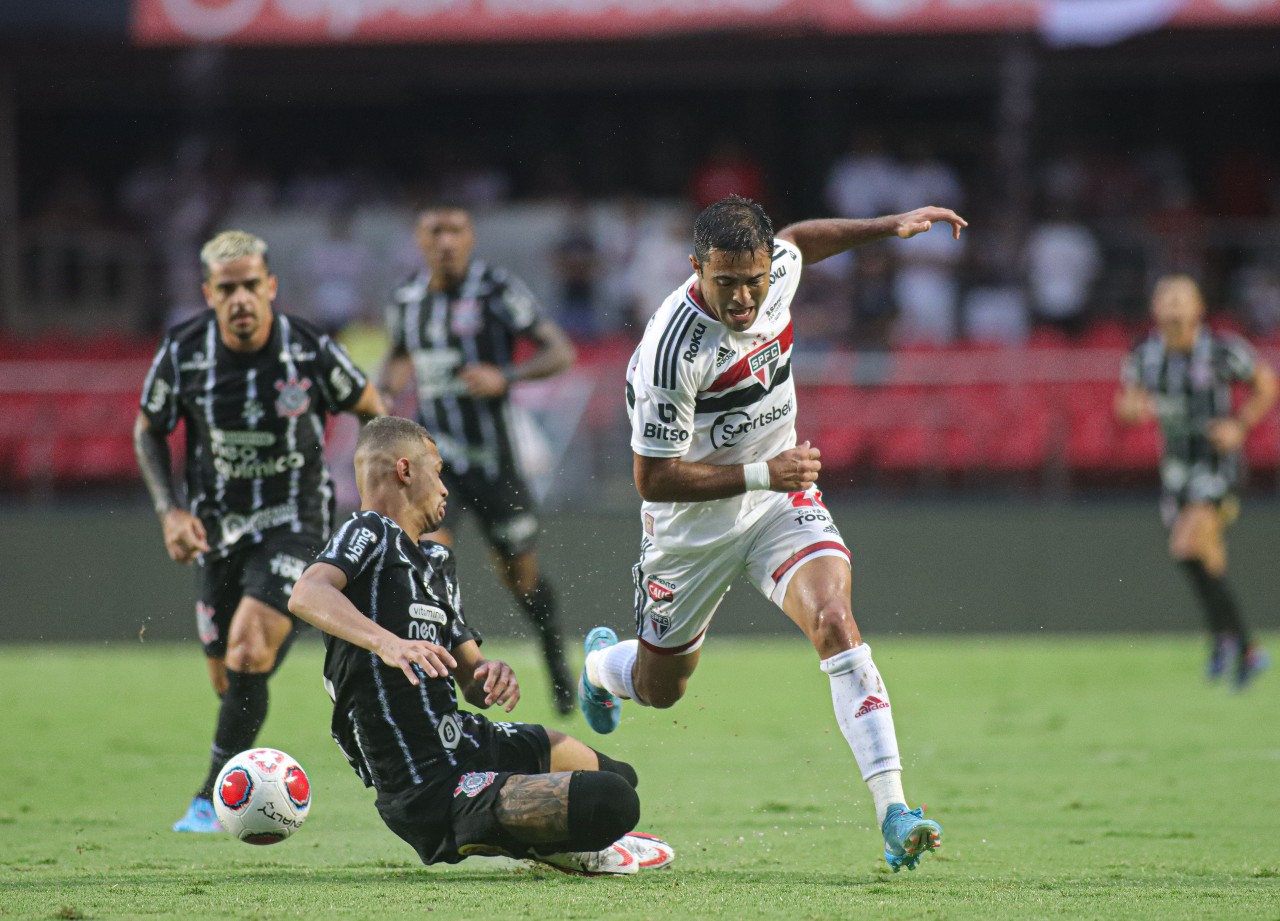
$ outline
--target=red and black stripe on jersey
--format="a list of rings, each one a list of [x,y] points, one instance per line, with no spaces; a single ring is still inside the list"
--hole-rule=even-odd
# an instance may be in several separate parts
[[[395,794],[437,779],[441,773],[467,759],[481,748],[468,713],[459,713],[453,678],[427,678],[424,672],[414,687],[399,668],[387,666],[377,654],[326,634],[325,680],[335,705],[330,731],[358,775],[382,794]],[[348,578],[343,594],[365,615],[400,638],[426,640],[451,650],[480,637],[463,619],[455,565],[451,550],[437,543],[414,543],[393,520],[372,511],[363,511],[344,522],[315,561],[339,567]]]
[[[154,429],[165,434],[185,422],[187,487],[190,510],[204,522],[214,559],[225,555],[242,542],[260,543],[263,532],[280,527],[315,538],[316,546],[329,534],[333,513],[333,487],[322,453],[326,416],[349,408],[359,401],[367,380],[337,343],[308,321],[276,312],[267,345],[248,355],[231,351],[222,343],[212,310],[175,327],[161,344],[142,388],[141,409]]]

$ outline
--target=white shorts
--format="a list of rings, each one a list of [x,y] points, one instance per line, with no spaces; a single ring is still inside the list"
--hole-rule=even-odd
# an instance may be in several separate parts
[[[699,648],[714,614],[733,581],[743,574],[771,602],[781,608],[790,580],[802,563],[823,556],[839,556],[848,561],[851,555],[821,498],[821,492],[815,488],[803,493],[774,493],[757,522],[741,537],[705,551],[682,553],[660,551],[647,536],[642,540],[640,560],[633,568],[637,637],[645,647],[660,654],[688,654]]]

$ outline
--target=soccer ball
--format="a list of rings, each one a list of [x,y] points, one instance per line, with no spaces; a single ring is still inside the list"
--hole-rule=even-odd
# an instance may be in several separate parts
[[[238,839],[247,843],[260,845],[273,844],[291,836],[305,821],[310,808],[310,786],[308,777],[297,761],[285,753],[271,748],[256,748],[239,753],[228,761],[217,778],[213,799],[215,811],[224,829]]]

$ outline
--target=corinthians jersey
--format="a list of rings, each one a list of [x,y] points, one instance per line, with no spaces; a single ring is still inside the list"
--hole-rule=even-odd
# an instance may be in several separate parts
[[[326,415],[347,409],[359,401],[367,381],[339,345],[309,322],[276,312],[266,347],[249,354],[233,352],[222,343],[213,311],[176,326],[159,348],[143,387],[140,408],[156,431],[169,434],[183,419],[186,433],[186,476],[190,508],[207,529],[211,559],[225,556],[239,545],[261,542],[264,532],[281,527],[323,540],[332,527],[333,486],[322,455]]]
[[[335,705],[330,731],[358,775],[384,795],[392,795],[437,779],[438,770],[464,762],[480,750],[473,713],[459,713],[453,678],[424,678],[414,687],[399,668],[386,665],[377,654],[325,633],[326,656],[324,667],[325,684]],[[344,593],[359,611],[398,637],[434,643],[452,651],[468,641],[481,639],[464,621],[454,560],[450,549],[432,542],[414,543],[393,520],[368,509],[353,515],[341,526],[315,561],[337,566],[348,578]]]
[[[416,274],[396,290],[385,314],[393,351],[406,351],[414,365],[420,421],[433,434],[444,462],[458,475],[477,468],[492,480],[517,463],[507,396],[481,400],[469,396],[457,372],[465,365],[482,362],[504,367],[511,365],[516,337],[529,332],[542,317],[535,299],[519,278],[474,259],[459,287],[446,291],[432,291],[429,287],[431,275],[425,271]]]
[[[726,465],[764,461],[795,445],[796,394],[791,372],[792,332],[790,305],[800,277],[803,259],[792,243],[778,239],[773,250],[769,292],[751,328],[736,333],[713,318],[701,300],[696,275],[675,291],[654,315],[629,363],[627,390],[633,451],[644,456]],[[737,536],[756,519],[770,493],[762,490],[722,499],[700,502],[643,502],[642,519],[645,532],[660,549],[670,551],[708,547]]]
[[[1256,374],[1258,358],[1251,346],[1237,335],[1217,335],[1203,326],[1189,354],[1167,350],[1158,333],[1153,333],[1134,347],[1123,366],[1122,383],[1147,390],[1154,397],[1163,443],[1161,474],[1164,487],[1173,493],[1182,490],[1192,475],[1203,473],[1222,477],[1225,486],[1233,483],[1239,471],[1239,453],[1220,454],[1207,436],[1210,421],[1228,416],[1232,411],[1232,384],[1252,381]]]

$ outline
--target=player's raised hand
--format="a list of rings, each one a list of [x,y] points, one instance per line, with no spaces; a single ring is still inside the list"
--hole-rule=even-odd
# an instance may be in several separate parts
[[[927,206],[897,216],[895,232],[899,238],[907,239],[930,230],[935,222],[945,222],[951,226],[953,239],[959,240],[961,229],[968,226],[967,222],[952,210],[935,206]]]
[[[475,668],[473,675],[475,681],[482,682],[484,696],[483,705],[487,707],[495,704],[502,705],[505,712],[511,712],[520,699],[520,690],[513,668],[501,660],[486,660]]]
[[[415,687],[425,678],[443,678],[448,676],[451,669],[456,668],[456,661],[447,649],[436,644],[420,640],[409,640],[389,634],[376,652],[386,665],[400,669]]]
[[[770,473],[770,490],[782,492],[794,492],[806,490],[814,485],[821,467],[819,450],[806,442],[781,453],[768,461]]]
[[[463,366],[458,372],[458,377],[467,387],[469,395],[476,398],[493,398],[501,396],[508,391],[508,382],[501,369],[490,363],[477,363]]]
[[[182,564],[188,564],[195,560],[199,553],[209,552],[210,548],[207,542],[207,533],[200,519],[185,509],[171,508],[165,514],[162,521],[164,542],[171,559]]]

